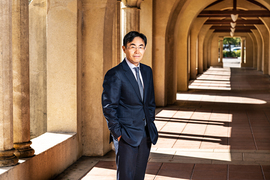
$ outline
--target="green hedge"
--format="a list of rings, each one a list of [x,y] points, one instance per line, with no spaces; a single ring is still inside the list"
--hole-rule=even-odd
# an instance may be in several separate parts
[[[223,50],[223,57],[240,57],[241,55],[241,50],[233,51],[229,51]]]

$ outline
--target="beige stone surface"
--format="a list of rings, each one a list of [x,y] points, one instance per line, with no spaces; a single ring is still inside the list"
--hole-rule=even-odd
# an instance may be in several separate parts
[[[141,4],[143,0],[122,0],[123,4],[125,4],[125,6],[131,6],[136,7],[134,6],[140,7],[140,3]]]
[[[205,49],[204,46],[205,38],[209,29],[212,25],[204,25],[201,30],[199,34],[199,38],[198,53],[198,71],[201,75],[203,73],[204,69],[204,52],[205,54],[204,49]]]
[[[34,157],[28,158],[20,159],[18,165],[11,167],[6,167],[0,168],[0,180],[14,179],[27,180],[31,180],[38,179],[40,180],[53,179],[55,176],[63,171],[73,163],[80,157],[78,139],[78,135],[73,133],[69,134],[65,133],[66,134],[52,133],[46,133],[32,140],[33,142],[32,147],[37,150]]]
[[[11,15],[12,11],[12,5],[11,1],[7,0],[3,0],[3,2],[0,6],[0,12],[1,16],[0,21],[0,35],[1,33],[0,50],[1,54],[0,55],[0,100],[1,98],[0,105],[0,151],[9,150],[13,148],[13,91],[12,58],[12,33],[11,35],[12,29],[12,19]]]
[[[77,25],[77,0],[53,0],[48,2],[47,27],[47,110],[48,114],[47,125],[47,131],[58,132],[77,132],[77,75]]]
[[[268,36],[270,32],[270,26],[269,28],[270,24],[270,17],[261,17],[263,18],[259,18],[264,22],[264,24],[268,31]],[[270,58],[269,56],[268,65],[268,75],[270,75]],[[268,52],[270,50],[269,48]],[[270,49],[270,44],[269,47]]]
[[[105,5],[115,5],[111,2],[103,1],[97,4],[93,3],[96,1],[88,1],[90,0],[82,2],[84,9],[84,15],[83,20],[84,25],[82,30],[83,34],[82,40],[82,60],[83,58],[82,65],[82,98],[82,134],[83,154],[89,156],[102,156],[111,149],[111,145],[109,143],[109,131],[104,117],[102,111],[101,100],[101,96],[103,89],[102,85],[104,76],[107,70],[112,67],[112,50],[103,45],[105,45],[112,40],[112,34],[108,33],[103,34],[102,29],[112,30],[113,24],[112,24],[115,11],[111,8],[108,12]],[[108,58],[104,58],[105,53]]]
[[[14,148],[18,151],[15,152],[16,156],[21,157],[26,157],[33,156],[34,150],[30,146],[30,108],[29,75],[29,29],[28,6],[28,0],[21,0],[13,3],[12,14],[12,46],[13,80],[13,132]]]
[[[252,41],[251,44],[252,42],[253,48],[252,54],[253,56],[253,63],[252,67],[256,69],[257,69],[257,58],[256,60],[257,54],[257,49],[258,51],[257,43],[256,39],[253,33],[248,33]]]
[[[30,80],[30,137],[33,138],[39,136],[47,131],[47,65],[46,30],[47,0],[33,0],[29,5],[29,58]]]
[[[140,31],[140,21],[141,17],[140,16],[140,12],[141,12],[139,4],[137,6],[136,0],[132,0],[134,1],[122,1],[122,3],[120,3],[120,25],[120,32],[121,48],[123,45],[123,39],[126,34],[131,31]],[[121,52],[121,61],[124,59],[125,55],[125,54],[122,50]]]
[[[207,19],[208,18],[196,18],[191,26],[190,34],[191,38],[190,49],[190,79],[196,79],[197,73],[198,75],[199,59],[199,34],[203,25]]]
[[[123,35],[124,35],[131,31],[140,31],[140,9],[136,6],[134,7],[122,7],[123,26]]]
[[[212,39],[211,44],[211,61],[210,66],[221,66],[221,67],[223,66],[222,62],[219,62],[218,59],[218,42],[220,38],[220,34],[219,33],[215,33]]]
[[[256,27],[257,28],[262,40],[262,56],[263,54],[262,63],[262,70],[264,74],[268,74],[269,55],[269,32],[265,26],[263,25],[255,25]]]
[[[258,31],[259,30],[252,30],[253,33],[256,39],[257,43],[257,59],[256,57],[257,61],[257,70],[260,70],[258,71],[262,70],[262,58],[263,60],[262,52],[263,54],[262,49],[262,40],[260,35]]]
[[[244,48],[246,47],[246,37],[241,37],[241,65],[246,63],[246,53]]]
[[[152,52],[153,44],[153,0],[145,0],[141,3],[140,18],[140,32],[146,35],[147,39],[147,45],[146,50],[144,54],[144,56],[141,62],[151,67],[152,67],[153,63],[153,50]]]
[[[253,67],[253,49],[254,43],[253,45],[252,40],[250,36],[248,35],[244,37],[246,41],[245,45],[246,47],[246,55],[245,53],[246,59],[245,57],[244,63],[241,64],[241,67]],[[242,52],[244,53],[243,50]]]
[[[209,68],[211,63],[211,47],[212,39],[214,35],[213,31],[214,33],[214,30],[212,29],[210,29],[207,34],[205,39],[204,46],[204,68],[207,68],[203,70],[205,70]]]
[[[122,55],[123,53],[122,48],[119,47],[122,47],[122,39],[120,38],[121,36],[121,2],[119,1],[116,2],[118,3],[111,3],[111,9],[113,9],[115,13],[114,12],[114,17],[112,22],[113,24],[113,31],[110,31],[112,34],[112,58],[112,64],[108,63],[111,66],[115,66],[119,64],[123,59]],[[109,30],[111,29],[106,30],[109,32]],[[110,56],[109,52],[108,55],[109,56]],[[105,58],[107,59],[106,55]],[[107,32],[106,33],[107,35]]]
[[[12,56],[12,16],[11,18],[12,12],[12,2],[7,0],[3,0],[0,6],[0,12],[1,16],[0,21],[0,64],[0,120],[0,166],[11,166],[17,164],[18,158],[14,155],[13,142],[13,87]]]
[[[204,53],[202,54],[204,55],[203,60],[203,64],[204,70],[207,70],[209,68],[210,64],[210,60],[211,56],[210,51],[211,53],[211,49],[209,45],[211,38],[212,40],[213,32],[215,30],[211,29],[207,32],[207,33],[205,37],[204,45],[203,46],[204,49],[203,50]]]
[[[165,38],[166,39],[171,37],[167,37],[168,23],[170,17],[169,13],[173,7],[175,1],[170,1],[166,2],[162,0],[155,0],[153,7],[153,13],[154,11],[153,20],[153,50],[152,48],[153,54],[153,73],[155,93],[156,95],[156,105],[159,106],[163,106],[167,104],[167,98],[168,94],[172,94],[176,93],[176,89],[171,86],[173,83],[173,74],[170,74],[176,66],[167,66],[174,63],[172,58],[166,58],[166,49],[168,49],[167,53],[172,52],[173,48],[173,43],[171,46],[167,47]],[[169,100],[168,98],[168,102],[174,102],[175,96]],[[173,35],[173,32],[168,32],[168,34]],[[168,69],[172,70],[169,72],[166,70]],[[166,82],[165,76],[168,78]],[[169,59],[166,61],[165,63],[165,59]],[[167,88],[169,83],[169,88]]]
[[[220,36],[219,39],[219,60],[222,64],[223,62],[223,38],[225,37]]]

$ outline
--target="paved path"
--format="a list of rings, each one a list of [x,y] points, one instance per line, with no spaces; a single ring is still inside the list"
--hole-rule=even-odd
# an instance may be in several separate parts
[[[228,180],[263,180],[270,179],[270,78],[255,70],[250,69],[228,68],[212,68],[190,83],[189,92],[179,92],[177,95],[177,102],[173,105],[162,108],[157,108],[156,113],[156,123],[159,133],[159,139],[157,144],[152,148],[145,179],[150,180],[173,180],[188,179],[197,180],[210,179],[217,180],[221,179]],[[66,179],[73,180],[81,179],[86,180],[115,180],[116,168],[114,158],[113,150],[103,157],[82,157],[72,166],[55,179],[62,180]]]

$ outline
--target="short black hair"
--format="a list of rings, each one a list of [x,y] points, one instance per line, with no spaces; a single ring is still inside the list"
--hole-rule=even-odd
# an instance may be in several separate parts
[[[126,48],[128,46],[126,45],[130,42],[132,42],[135,37],[139,37],[144,41],[145,47],[147,43],[147,39],[145,35],[136,31],[131,31],[125,35],[123,40],[123,44]]]

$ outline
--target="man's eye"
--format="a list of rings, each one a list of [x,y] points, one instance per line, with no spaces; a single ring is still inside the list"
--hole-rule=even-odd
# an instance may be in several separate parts
[[[136,49],[136,46],[130,46],[131,49]]]
[[[141,50],[145,48],[143,46],[139,46],[140,51]]]

